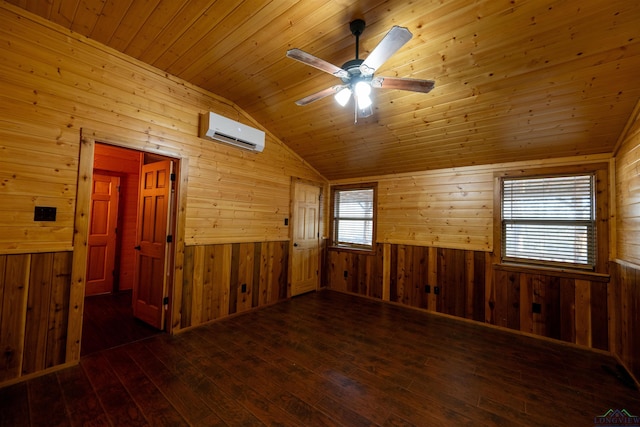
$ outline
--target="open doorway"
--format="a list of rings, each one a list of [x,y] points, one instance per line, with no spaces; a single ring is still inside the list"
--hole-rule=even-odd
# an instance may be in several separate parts
[[[178,161],[167,157],[106,144],[95,143],[90,221],[88,234],[87,273],[83,319],[81,356],[155,335],[165,329],[165,316],[168,309],[168,288],[171,277],[173,262],[169,248],[175,224],[175,187],[173,167],[178,168]],[[150,229],[148,224],[153,224],[157,229]]]

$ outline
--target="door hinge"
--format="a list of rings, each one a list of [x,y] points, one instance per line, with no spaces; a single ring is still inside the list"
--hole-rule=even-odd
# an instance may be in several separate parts
[[[167,243],[172,243],[172,235],[167,235],[166,242]]]
[[[163,305],[168,305],[169,301],[169,297],[167,296],[163,298]]]
[[[171,173],[170,176],[170,180],[171,182],[175,182],[176,180],[176,175],[175,173]]]

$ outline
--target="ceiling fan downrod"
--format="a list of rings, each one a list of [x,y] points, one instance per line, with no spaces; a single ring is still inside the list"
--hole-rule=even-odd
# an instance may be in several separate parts
[[[356,38],[355,49],[355,60],[359,59],[359,37],[363,32],[365,28],[365,21],[361,19],[356,19],[350,23],[350,29],[352,33]]]

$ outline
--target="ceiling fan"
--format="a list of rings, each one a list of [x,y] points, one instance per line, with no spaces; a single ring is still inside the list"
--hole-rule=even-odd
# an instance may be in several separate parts
[[[374,76],[375,71],[388,59],[407,42],[411,39],[412,35],[406,27],[393,26],[365,60],[359,58],[359,38],[365,28],[365,20],[357,19],[350,23],[350,30],[356,38],[355,53],[355,59],[348,61],[339,67],[308,53],[296,48],[287,51],[286,56],[331,74],[341,79],[343,84],[335,85],[305,97],[297,101],[296,104],[302,106],[324,98],[330,95],[334,95],[336,100],[341,106],[346,106],[353,94],[355,113],[355,123],[358,117],[366,117],[372,114],[371,88],[396,89],[427,93],[432,90],[435,84],[433,80]]]

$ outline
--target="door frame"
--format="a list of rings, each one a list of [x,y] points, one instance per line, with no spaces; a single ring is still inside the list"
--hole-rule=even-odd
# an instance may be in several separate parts
[[[80,354],[86,280],[87,256],[87,245],[95,144],[99,143],[169,157],[175,160],[178,168],[175,184],[175,214],[173,218],[173,247],[171,251],[172,258],[168,289],[169,301],[166,325],[166,332],[173,334],[175,326],[180,326],[181,287],[177,284],[182,283],[182,268],[184,257],[186,194],[188,171],[188,158],[176,151],[171,151],[158,145],[148,144],[149,135],[144,135],[139,139],[124,137],[82,127],[80,134],[80,145],[73,245],[73,256],[66,354],[66,360],[70,362],[79,360]]]
[[[323,273],[325,247],[324,242],[326,241],[325,230],[325,207],[326,209],[325,195],[327,184],[320,182],[296,177],[292,177],[290,188],[290,199],[289,238],[289,257],[290,263],[287,274],[287,297],[291,299],[292,291],[293,268],[292,264],[293,260],[293,248],[295,217],[295,188],[297,183],[301,183],[318,187],[320,191],[319,196],[320,197],[319,204],[318,227],[319,234],[318,241],[318,268],[319,272],[318,277],[318,282],[316,290],[322,289],[324,281],[324,271]]]

